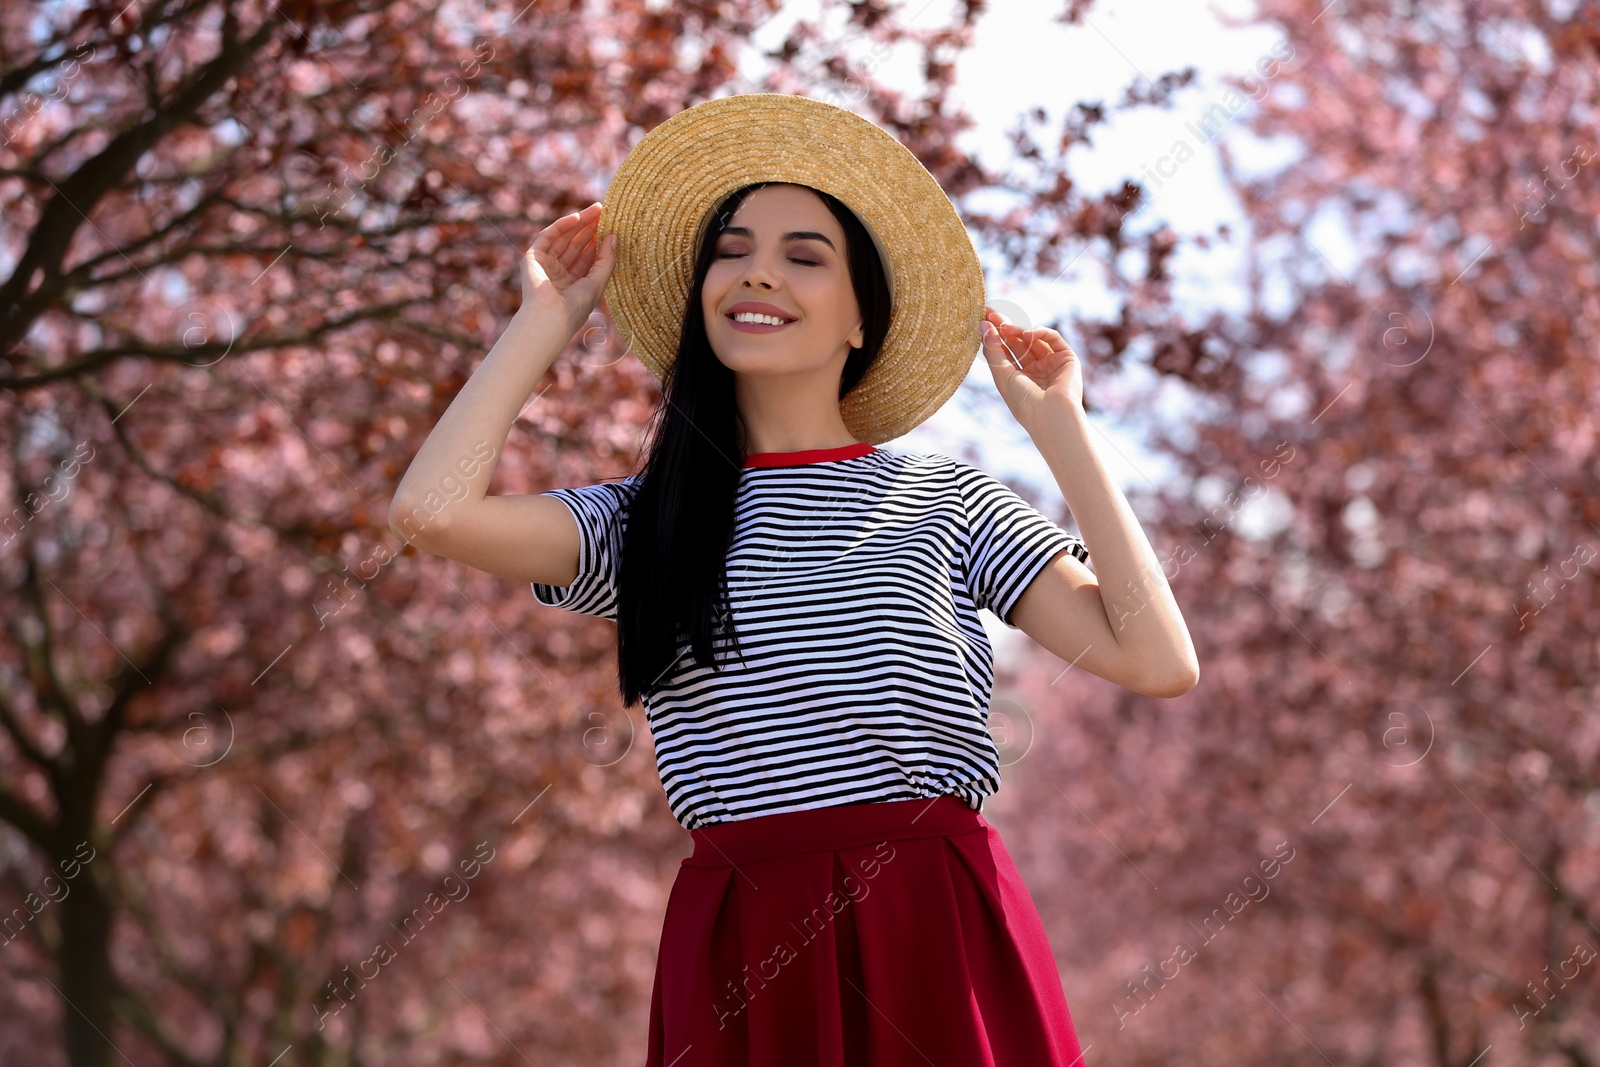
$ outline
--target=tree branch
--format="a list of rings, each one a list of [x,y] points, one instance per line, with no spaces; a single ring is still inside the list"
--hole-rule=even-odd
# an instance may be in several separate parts
[[[11,825],[26,837],[46,855],[56,855],[59,836],[56,826],[20,799],[5,789],[5,781],[0,780],[0,819]]]
[[[314,347],[322,342],[324,336],[365,320],[381,318],[409,307],[424,306],[431,301],[431,297],[364,306],[336,320],[331,320],[305,330],[245,342],[238,338],[226,343],[192,346],[160,346],[134,342],[99,349],[77,360],[34,374],[0,379],[0,387],[16,392],[35,388],[68,378],[86,375],[124,357],[139,357],[161,362],[193,364],[198,357],[234,355],[293,346]]]
[[[28,331],[40,314],[60,297],[62,281],[60,268],[75,235],[84,226],[101,200],[123,182],[135,164],[174,128],[192,121],[202,104],[225,85],[273,38],[282,15],[266,18],[253,36],[242,39],[234,35],[238,22],[230,16],[217,56],[167,103],[141,112],[148,118],[112,139],[108,145],[55,187],[55,195],[47,200],[10,277],[0,288],[0,352],[8,352]],[[38,287],[30,292],[28,288],[37,274],[40,278]]]

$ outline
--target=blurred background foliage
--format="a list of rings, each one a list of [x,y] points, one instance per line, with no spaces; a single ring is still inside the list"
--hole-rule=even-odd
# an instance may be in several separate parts
[[[386,529],[387,502],[415,450],[517,306],[517,258],[545,224],[596,199],[637,137],[689,104],[731,92],[795,92],[851,107],[901,138],[948,190],[987,257],[1008,279],[1052,279],[1074,260],[1098,268],[1113,311],[1020,310],[1061,330],[1085,359],[1091,415],[1155,413],[1150,444],[1178,474],[1129,488],[1188,620],[1203,666],[1200,686],[1174,701],[1124,692],[1032,648],[1007,663],[991,719],[1007,778],[984,812],[1004,832],[1044,916],[1090,1064],[1600,1064],[1600,717],[1596,710],[1600,280],[1600,11],[1593,2],[1260,2],[1253,16],[1286,46],[1222,103],[1254,135],[1290,139],[1295,158],[1265,175],[1218,149],[1247,226],[1191,236],[1150,209],[1149,186],[1186,158],[1180,146],[1106,193],[1081,189],[1065,158],[1121,113],[1172,107],[1192,68],[1020,114],[1006,166],[990,170],[956,143],[971,125],[951,90],[984,4],[940,12],[828,1],[795,22],[754,82],[740,62],[777,3],[552,3],[494,10],[380,2],[156,3],[0,7],[0,388],[5,546],[0,553],[0,1063],[628,1064],[640,1058],[665,895],[690,841],[666,810],[644,721],[618,706],[610,625],[540,607],[514,584],[406,548]],[[596,316],[522,412],[499,467],[496,493],[586,484],[630,472],[657,386]],[[1173,298],[1173,256],[1222,243],[1238,246],[1243,306],[1195,317]],[[918,85],[886,85],[844,45],[917,60]],[[1039,17],[1079,25],[1095,6],[1073,0]],[[1311,237],[1331,224],[1349,238],[1341,255]]]

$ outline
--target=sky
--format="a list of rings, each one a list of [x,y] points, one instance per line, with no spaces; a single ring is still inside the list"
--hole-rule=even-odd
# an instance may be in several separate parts
[[[1100,0],[1079,26],[1064,26],[1045,15],[1062,4],[993,5],[977,21],[974,46],[960,55],[953,98],[976,121],[959,142],[989,167],[1002,167],[1011,155],[1007,135],[1025,112],[1043,107],[1049,118],[1035,130],[1053,131],[1076,102],[1118,101],[1129,84],[1192,64],[1200,71],[1195,84],[1177,95],[1177,107],[1119,114],[1095,130],[1092,146],[1075,146],[1067,156],[1071,177],[1087,195],[1114,189],[1126,178],[1144,176],[1149,203],[1130,224],[1141,231],[1164,219],[1183,235],[1212,233],[1222,221],[1243,229],[1245,220],[1223,185],[1214,143],[1226,138],[1252,170],[1274,169],[1293,159],[1294,145],[1259,145],[1242,130],[1248,102],[1208,141],[1200,115],[1226,98],[1221,76],[1248,74],[1285,52],[1285,36],[1276,26],[1227,26],[1253,16],[1253,4],[1180,5]],[[1063,500],[1043,459],[1005,408],[982,361],[976,359],[961,391],[925,424],[886,446],[898,451],[978,451],[991,474],[1037,491],[1041,507],[1059,507]],[[1079,314],[1111,314],[1116,308],[1098,278],[1099,266],[1086,254],[1053,282],[1027,281],[1002,271],[998,255],[979,246],[991,302],[1010,301],[1039,323]],[[1119,485],[1156,485],[1174,474],[1162,461],[1139,446],[1144,418],[1179,419],[1192,404],[1176,386],[1164,393],[1162,406],[1131,421],[1114,418],[1118,396],[1150,383],[1135,367],[1124,383],[1098,379],[1096,399],[1108,411],[1093,416],[1107,464]],[[1194,321],[1213,308],[1243,308],[1237,248],[1215,244],[1208,253],[1185,246],[1174,262],[1178,306]],[[868,69],[882,82],[916,86],[920,50],[908,45],[876,58],[868,42],[845,49],[855,69]],[[753,36],[740,67],[753,76],[766,68],[759,52],[776,46],[797,17],[813,17],[809,6],[792,3]],[[896,6],[902,21],[932,27],[949,18],[951,0],[909,0]],[[1184,140],[1195,154],[1177,166],[1170,155],[1175,141]],[[1148,32],[1152,16],[1161,19],[1161,34]],[[1097,372],[1085,366],[1086,384]]]
[[[1001,165],[1010,151],[1006,134],[1025,108],[1046,108],[1051,130],[1075,102],[1116,101],[1129,86],[1193,64],[1200,70],[1195,85],[1181,92],[1173,110],[1147,108],[1118,114],[1092,134],[1093,145],[1075,145],[1067,155],[1069,173],[1085,196],[1117,189],[1129,177],[1142,181],[1149,203],[1130,223],[1141,232],[1163,219],[1182,234],[1210,234],[1223,221],[1242,228],[1246,222],[1223,184],[1213,142],[1204,136],[1202,113],[1217,116],[1228,89],[1217,78],[1250,73],[1285,38],[1269,27],[1229,28],[1207,6],[1146,3],[1097,3],[1081,25],[1069,27],[1030,17],[1026,5],[995,6],[979,22],[975,49],[958,64],[955,97],[978,121],[962,143],[987,165]],[[989,276],[997,296],[1027,308],[1038,321],[1071,313],[1111,315],[1116,310],[1087,253],[1057,281],[1030,283],[995,270]],[[1176,301],[1195,321],[1212,307],[1243,309],[1244,289],[1226,281],[1241,274],[1232,246],[1215,245],[1206,254],[1186,245],[1174,261]],[[1097,425],[1118,448],[1107,456],[1121,482],[1160,481],[1172,473],[1139,447],[1137,423],[1121,426],[1097,415]],[[1018,478],[1049,484],[1046,467],[1019,459]],[[1238,148],[1248,103],[1215,138],[1229,137]],[[1178,140],[1194,151],[1194,157],[1177,164],[1171,151]],[[1172,392],[1168,417],[1181,418],[1183,394]],[[967,383],[993,387],[981,365]],[[1149,33],[1151,16],[1161,19],[1163,33]],[[1149,376],[1134,375],[1138,386],[1149,385]],[[1117,410],[1114,394],[1102,406]]]
[[[1055,130],[1076,102],[1118,102],[1131,84],[1188,66],[1198,68],[1195,83],[1177,94],[1174,108],[1119,112],[1067,155],[1069,174],[1086,195],[1114,189],[1127,177],[1142,181],[1149,203],[1129,224],[1141,232],[1163,219],[1182,235],[1209,234],[1226,221],[1242,234],[1248,226],[1222,180],[1215,144],[1226,139],[1247,172],[1266,172],[1293,162],[1297,145],[1262,143],[1241,128],[1251,106],[1219,79],[1268,72],[1256,94],[1273,92],[1273,63],[1293,64],[1293,50],[1279,26],[1231,24],[1251,21],[1255,6],[1245,2],[1186,4],[1100,0],[1076,27],[1050,20],[1066,1],[1050,4],[992,4],[977,22],[974,45],[958,59],[953,98],[976,122],[958,142],[989,167],[1003,167],[1011,155],[1007,134],[1034,108],[1045,109],[1047,121],[1029,126],[1038,133]],[[974,453],[977,465],[1021,490],[1052,516],[1062,514],[1063,498],[1046,463],[999,398],[988,369],[977,359],[961,389],[933,418],[885,447],[900,452]],[[1181,421],[1194,404],[1178,383],[1163,385],[1156,408],[1122,416],[1120,398],[1151,383],[1150,373],[1134,366],[1120,379],[1096,378],[1097,368],[1083,368],[1101,410],[1091,416],[1098,451],[1114,481],[1124,488],[1152,488],[1176,476],[1170,466],[1140,445],[1148,426]],[[1069,319],[1071,314],[1109,315],[1116,310],[1089,254],[1049,282],[1008,276],[995,253],[979,245],[991,304],[1009,300],[1036,322]],[[1213,308],[1240,310],[1245,299],[1237,241],[1202,252],[1186,245],[1173,261],[1175,300],[1187,321],[1197,321]],[[892,85],[918,85],[920,50],[909,45],[876,57],[866,41],[845,50],[853,65]],[[758,52],[776,46],[796,17],[814,17],[805,6],[791,4],[752,38],[746,74],[765,69]],[[910,0],[895,7],[901,21],[915,26],[949,24],[950,0]],[[984,620],[999,657],[1005,659],[1021,636],[985,614]],[[1178,164],[1173,148],[1181,139],[1194,154]],[[1241,531],[1247,533],[1252,517],[1240,515]],[[1149,32],[1156,18],[1162,32]]]

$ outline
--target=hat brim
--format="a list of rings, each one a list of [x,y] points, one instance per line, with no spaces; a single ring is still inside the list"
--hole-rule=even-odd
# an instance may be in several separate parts
[[[949,198],[910,150],[871,121],[819,100],[779,93],[756,93],[717,98],[681,111],[646,134],[624,159],[605,194],[598,236],[619,233],[618,259],[605,291],[606,303],[626,344],[658,379],[663,379],[677,353],[698,242],[716,204],[736,189],[758,182],[792,182],[831,194],[851,209],[872,234],[891,280],[892,302],[889,328],[877,361],[839,406],[846,425],[858,439],[877,444],[899,437],[937,411],[957,391],[980,347],[980,324],[986,299],[983,272],[971,238]]]

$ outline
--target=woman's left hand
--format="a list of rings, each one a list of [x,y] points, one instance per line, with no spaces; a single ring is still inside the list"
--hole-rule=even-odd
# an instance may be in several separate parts
[[[996,310],[986,305],[983,326],[983,351],[998,391],[1020,425],[1029,432],[1049,409],[1065,405],[1082,410],[1083,383],[1080,359],[1058,332],[1048,328],[1025,330],[1012,323]]]

